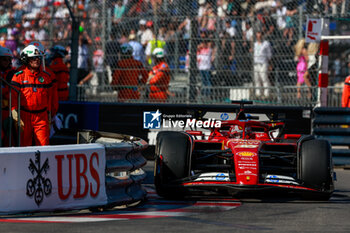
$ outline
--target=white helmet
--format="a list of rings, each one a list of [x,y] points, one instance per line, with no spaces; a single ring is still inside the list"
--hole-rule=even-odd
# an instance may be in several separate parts
[[[157,58],[163,58],[165,56],[164,51],[164,49],[160,48],[155,48],[152,53],[152,55],[156,57]]]
[[[13,57],[13,55],[12,51],[8,48],[0,46],[0,57]]]
[[[41,42],[37,41],[31,41],[33,42],[29,43],[29,45],[33,45],[37,47],[44,57],[46,55],[46,51],[44,47]]]
[[[21,61],[25,64],[27,64],[29,56],[30,57],[38,57],[38,56],[42,57],[42,53],[40,52],[39,48],[33,45],[29,45],[23,49],[20,55],[21,57]]]

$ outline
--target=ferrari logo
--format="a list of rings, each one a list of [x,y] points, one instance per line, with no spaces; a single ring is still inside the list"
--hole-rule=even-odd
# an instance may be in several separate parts
[[[44,82],[44,78],[43,77],[39,77],[38,80],[41,84],[42,83]]]

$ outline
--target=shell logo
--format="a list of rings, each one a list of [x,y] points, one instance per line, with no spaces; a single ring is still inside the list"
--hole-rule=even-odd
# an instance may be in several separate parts
[[[240,156],[252,156],[257,155],[253,152],[247,151],[244,151],[236,153]]]

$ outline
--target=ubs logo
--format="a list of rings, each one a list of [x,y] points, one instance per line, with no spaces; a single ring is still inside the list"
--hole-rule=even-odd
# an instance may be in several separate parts
[[[49,168],[49,162],[48,157],[43,164],[42,166],[41,163],[41,158],[40,151],[36,151],[38,152],[35,152],[35,161],[31,160],[30,158],[30,163],[28,167],[29,170],[33,176],[33,178],[32,178],[27,181],[26,190],[26,195],[30,197],[34,197],[35,203],[36,203],[38,207],[42,202],[44,198],[44,195],[47,196],[51,194],[52,188],[52,184],[50,180],[50,179],[44,177],[44,173],[46,175]]]

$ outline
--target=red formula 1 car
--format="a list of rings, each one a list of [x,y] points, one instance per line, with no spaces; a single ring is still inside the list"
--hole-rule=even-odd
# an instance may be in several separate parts
[[[312,135],[283,134],[279,133],[283,137],[274,136],[276,131],[283,128],[284,122],[263,122],[250,119],[241,109],[235,120],[223,121],[220,128],[211,127],[209,137],[201,131],[188,131],[184,132],[174,131],[163,131],[158,133],[155,152],[155,161],[154,180],[157,193],[161,196],[168,198],[179,197],[205,191],[211,191],[233,195],[251,191],[280,190],[300,193],[305,197],[317,200],[328,200],[334,189],[331,147],[328,141],[315,139]]]

